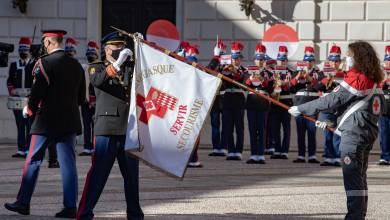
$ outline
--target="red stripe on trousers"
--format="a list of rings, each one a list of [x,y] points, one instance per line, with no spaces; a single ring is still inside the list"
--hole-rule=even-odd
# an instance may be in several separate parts
[[[86,181],[84,187],[82,197],[80,201],[80,204],[77,213],[77,220],[80,220],[80,216],[84,209],[86,205],[86,199],[87,195],[86,194],[88,190],[89,186],[88,188],[90,182],[90,178],[92,174],[92,171],[95,165],[95,163],[96,155],[94,151],[92,158],[92,164],[90,169],[87,175]],[[96,137],[94,137],[94,146],[96,142]]]

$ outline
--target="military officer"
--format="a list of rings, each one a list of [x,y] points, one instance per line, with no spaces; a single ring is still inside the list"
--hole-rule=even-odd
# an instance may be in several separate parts
[[[379,165],[390,165],[390,139],[389,135],[390,131],[390,46],[386,46],[385,51],[384,64],[384,68],[385,78],[383,82],[383,88],[382,88],[385,95],[385,98],[386,110],[379,119],[380,135],[381,157],[379,163]]]
[[[245,99],[245,95],[243,90],[235,85],[231,83],[224,81],[223,84],[224,93],[223,104],[222,122],[224,137],[224,141],[227,145],[228,149],[228,153],[227,160],[241,160],[242,156],[244,137],[244,119]],[[231,47],[231,64],[225,67],[223,73],[224,75],[237,81],[243,83],[244,79],[244,76],[247,72],[245,68],[241,65],[242,51],[244,47],[240,42],[232,42]],[[234,142],[234,129],[236,133],[236,142]]]
[[[293,100],[295,105],[299,105],[308,102],[317,98],[319,98],[319,93],[316,89],[316,86],[319,80],[323,79],[323,75],[315,65],[314,48],[309,46],[305,47],[305,52],[303,60],[304,61],[304,65],[298,68],[296,76],[290,81],[295,91],[297,91]],[[308,151],[308,163],[320,163],[316,158],[316,128],[314,123],[307,120],[301,116],[295,117],[297,129],[298,153],[298,158],[292,162],[297,163],[305,163],[306,148],[305,139],[307,133],[308,143],[307,141]]]
[[[33,71],[34,77],[34,81],[28,103],[23,110],[23,114],[30,117],[35,115],[31,130],[32,137],[28,156],[25,163],[22,180],[19,192],[15,203],[6,203],[5,208],[11,211],[19,213],[23,215],[29,215],[30,211],[30,202],[37,181],[40,165],[43,159],[45,150],[50,142],[55,142],[57,147],[58,157],[61,167],[61,172],[63,184],[63,193],[64,197],[63,202],[64,207],[62,211],[56,214],[56,217],[76,218],[77,192],[77,175],[75,157],[75,149],[76,135],[81,134],[81,124],[79,106],[85,99],[85,82],[83,70],[78,61],[66,55],[61,47],[65,31],[59,30],[47,30],[43,32],[43,47],[47,54],[41,57],[37,62]]]
[[[291,116],[282,108],[271,103],[271,107],[269,115],[269,121],[271,130],[269,140],[270,138],[270,146],[275,149],[274,154],[269,158],[274,159],[288,159],[288,153],[290,145],[291,121]],[[274,73],[271,81],[270,82],[272,86],[272,91],[271,95],[272,97],[289,106],[293,105],[292,104],[293,92],[294,92],[291,84],[291,80],[294,76],[294,72],[287,67],[288,61],[288,48],[285,46],[280,46],[279,51],[277,57],[277,64],[274,69]],[[281,125],[283,129],[283,141],[281,138]]]
[[[25,67],[32,62],[30,52],[31,42],[30,38],[22,37],[19,42],[19,46],[18,50],[19,54],[19,59],[16,61],[11,63],[9,70],[9,75],[7,81],[7,85],[10,96],[15,97],[25,97],[28,95],[28,91],[31,87],[33,80],[32,72],[25,71]],[[26,118],[22,117],[22,110],[13,110],[17,127],[17,142],[18,148],[16,154],[13,154],[12,157],[20,157],[25,158],[28,153],[28,147],[30,143],[30,130],[31,122]]]
[[[104,62],[95,62],[89,68],[90,82],[95,87],[96,101],[95,124],[94,130],[96,141],[95,146],[95,150],[92,156],[92,165],[89,171],[86,179],[82,197],[80,201],[77,216],[77,220],[86,220],[93,219],[93,211],[103,190],[115,160],[117,158],[124,181],[124,185],[127,208],[127,219],[136,220],[143,219],[144,215],[139,204],[139,169],[138,160],[125,153],[124,146],[128,120],[130,96],[130,91],[132,67],[129,64],[128,60],[132,57],[131,49],[125,48],[126,44],[123,36],[117,32],[113,32],[104,37],[102,41],[106,59]]]
[[[83,120],[83,126],[84,142],[83,151],[78,156],[88,156],[92,155],[93,149],[93,143],[92,139],[94,135],[93,132],[93,126],[94,126],[92,118],[95,113],[96,102],[96,98],[93,86],[91,84],[89,78],[89,74],[87,70],[85,71],[86,75],[86,87],[87,89],[86,100],[81,107],[82,116]],[[98,58],[99,50],[98,44],[94,41],[89,41],[87,45],[86,55],[88,63],[87,68],[95,62],[98,62]]]
[[[48,164],[49,162],[48,168],[59,168],[60,166],[57,157],[56,143],[54,142],[50,143],[49,142],[48,149],[49,155],[48,160]],[[65,54],[69,56],[74,58],[77,52],[76,49],[77,42],[74,38],[70,37],[68,37],[65,41],[65,45],[64,50]]]
[[[344,186],[346,191],[348,212],[345,217],[345,220],[364,220],[367,213],[368,192],[367,183],[367,178],[368,158],[374,142],[378,135],[378,125],[379,117],[384,109],[384,98],[381,89],[377,88],[383,79],[383,74],[380,66],[380,62],[373,47],[368,42],[361,41],[348,44],[347,65],[349,69],[343,82],[328,95],[301,105],[291,107],[289,111],[295,117],[302,114],[309,115],[315,115],[324,110],[333,108],[337,108],[340,113],[343,113],[339,124],[335,131],[341,138],[340,144],[344,182]],[[324,129],[328,126],[326,122],[317,121],[316,126]]]
[[[212,139],[213,151],[208,156],[220,156],[225,157],[227,154],[225,143],[223,141],[223,131],[221,127],[222,109],[222,102],[224,91],[220,89],[219,94],[216,95],[213,105],[210,112],[210,117],[212,133]],[[226,46],[220,38],[214,48],[214,55],[207,67],[218,72],[222,72],[224,66],[220,61],[220,57],[226,53]]]

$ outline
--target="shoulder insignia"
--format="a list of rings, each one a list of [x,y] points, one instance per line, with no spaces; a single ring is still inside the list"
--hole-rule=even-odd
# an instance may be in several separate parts
[[[89,67],[88,72],[90,75],[93,75],[96,71],[95,67]]]

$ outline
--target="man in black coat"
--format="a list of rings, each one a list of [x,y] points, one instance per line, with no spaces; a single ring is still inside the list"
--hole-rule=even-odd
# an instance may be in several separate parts
[[[49,143],[54,142],[56,143],[63,184],[63,191],[64,197],[63,201],[64,209],[55,215],[57,217],[76,218],[77,188],[77,174],[75,158],[75,151],[76,135],[81,134],[81,124],[79,106],[85,99],[85,79],[83,69],[78,61],[66,55],[61,47],[63,36],[67,32],[60,30],[51,30],[49,31],[43,31],[43,45],[47,55],[42,56],[37,62],[33,70],[34,80],[29,98],[28,105],[24,107],[23,112],[24,116],[35,117],[31,130],[32,137],[28,156],[27,157],[20,189],[15,203],[6,203],[5,208],[11,211],[19,213],[23,215],[29,215],[30,211],[30,202],[37,180],[40,166],[44,157],[44,153]]]

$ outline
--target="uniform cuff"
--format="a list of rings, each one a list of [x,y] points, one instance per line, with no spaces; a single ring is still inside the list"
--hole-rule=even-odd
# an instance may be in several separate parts
[[[114,77],[117,75],[117,71],[116,70],[111,63],[110,65],[106,67],[106,71],[108,76],[113,78]]]

